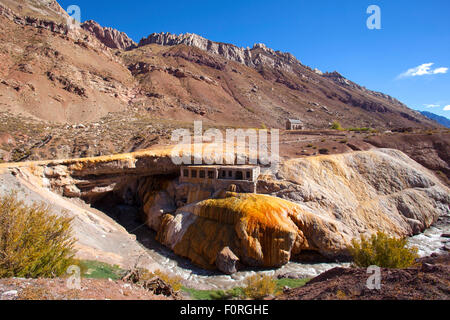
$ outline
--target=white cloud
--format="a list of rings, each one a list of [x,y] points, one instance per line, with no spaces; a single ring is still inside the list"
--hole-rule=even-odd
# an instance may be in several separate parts
[[[443,74],[447,73],[447,72],[449,68],[443,67],[439,68],[438,68],[433,71],[433,74]]]
[[[442,67],[434,69],[430,68],[435,64],[433,63],[426,63],[421,65],[414,68],[412,68],[405,72],[399,75],[398,78],[402,78],[419,76],[437,74],[443,74],[447,73],[448,69],[447,67]]]
[[[436,108],[441,106],[437,104],[436,104],[425,104],[423,105],[427,108]]]
[[[450,111],[450,105],[446,105],[448,106],[445,106],[443,110],[446,111]]]

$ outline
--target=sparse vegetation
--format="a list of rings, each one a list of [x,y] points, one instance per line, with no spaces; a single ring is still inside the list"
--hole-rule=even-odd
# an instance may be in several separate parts
[[[375,131],[371,128],[367,127],[356,127],[344,128],[338,121],[334,121],[330,128],[333,130],[343,131],[356,132],[373,132]]]
[[[134,268],[134,269],[124,273],[128,274],[122,279],[124,279],[133,283],[144,284],[148,281],[153,279],[153,278],[157,277],[163,281],[171,287],[174,291],[178,291],[182,289],[182,283],[181,285],[182,278],[177,276],[172,276],[160,270],[157,270],[153,272],[143,268]]]
[[[321,148],[323,149],[319,149],[319,153],[323,155],[328,155],[330,153],[329,149],[325,148]]]
[[[182,286],[181,282],[182,278],[177,276],[171,276],[166,273],[162,272],[161,270],[157,270],[151,275],[159,277],[162,280],[168,284],[172,287],[174,291],[180,291],[182,287]]]
[[[83,278],[94,279],[107,279],[118,280],[122,278],[125,272],[119,266],[115,265],[111,265],[101,262],[97,261],[83,260],[76,264],[81,267],[81,273]]]
[[[331,127],[332,130],[344,131],[344,129],[338,121],[334,121]]]
[[[372,131],[372,128],[364,127],[362,128],[349,128],[345,129],[348,131],[355,132],[367,132]]]
[[[386,234],[380,232],[368,239],[363,236],[360,241],[354,240],[352,241],[352,245],[349,249],[353,258],[354,264],[358,267],[365,268],[374,265],[384,268],[407,268],[413,266],[418,257],[417,248],[409,248],[407,245],[407,240],[388,237]]]
[[[242,289],[246,297],[257,300],[275,294],[276,288],[276,282],[272,277],[263,275],[255,275],[248,278],[244,281],[246,286]]]
[[[302,287],[308,283],[311,279],[307,278],[301,279],[289,279],[285,278],[287,279],[282,279],[276,280],[277,292],[282,292],[285,287],[291,288],[297,288]]]
[[[18,200],[16,194],[11,194],[0,198],[0,278],[12,277],[33,278],[43,277],[48,278],[64,275],[69,266],[75,263],[74,257],[74,240],[71,234],[71,219],[64,217],[59,217],[50,213],[49,208],[43,205],[27,205],[22,201]]]
[[[236,287],[232,289],[228,290],[198,290],[190,288],[183,287],[182,290],[190,295],[192,299],[199,300],[223,300],[244,299],[251,297],[247,297],[242,287]],[[311,279],[281,279],[277,280],[273,280],[276,286],[275,289],[274,294],[278,294],[282,292],[285,287],[292,288],[298,288],[304,286]]]

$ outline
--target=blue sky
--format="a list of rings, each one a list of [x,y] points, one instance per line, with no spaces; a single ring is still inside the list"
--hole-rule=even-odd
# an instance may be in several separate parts
[[[73,4],[81,7],[82,21],[93,19],[105,26],[110,26],[125,32],[136,41],[154,32],[195,33],[215,41],[231,43],[245,47],[261,42],[274,49],[292,53],[304,64],[325,71],[337,71],[350,79],[370,89],[390,94],[415,109],[428,111],[450,117],[450,69],[450,26],[450,0],[339,0],[298,0],[294,1],[276,0],[218,1],[214,0],[168,1],[154,1],[58,0],[64,9]],[[365,24],[370,15],[365,12],[371,4],[380,6],[382,30],[369,30]]]

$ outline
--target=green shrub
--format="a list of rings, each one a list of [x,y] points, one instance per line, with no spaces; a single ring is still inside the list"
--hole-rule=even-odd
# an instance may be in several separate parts
[[[182,287],[182,282],[181,284],[182,278],[178,276],[171,276],[164,272],[160,270],[156,270],[152,275],[159,277],[162,280],[171,286],[174,291],[180,291]]]
[[[343,131],[344,129],[338,121],[334,121],[331,127],[332,130],[336,130]]]
[[[124,278],[121,280],[123,280],[137,284],[144,284],[145,282],[157,277],[159,278],[167,284],[171,286],[174,291],[180,291],[182,288],[182,278],[178,276],[172,276],[158,269],[158,270],[152,272],[144,268],[135,268],[135,269],[128,271]]]
[[[50,214],[49,208],[42,204],[29,206],[18,200],[15,193],[0,198],[0,278],[14,277],[31,278],[44,278],[62,276],[69,266],[76,262],[73,258],[74,250],[74,240],[71,235],[71,219]]]
[[[255,275],[250,277],[245,280],[245,286],[243,289],[245,296],[249,298],[258,300],[268,296],[274,294],[276,290],[276,281],[269,276],[259,275]]]
[[[360,241],[353,240],[352,245],[349,250],[353,258],[354,264],[359,267],[366,268],[373,265],[384,268],[407,268],[413,266],[418,257],[417,248],[411,248],[407,247],[407,239],[390,238],[385,234],[380,232],[369,239],[367,239],[363,236]]]

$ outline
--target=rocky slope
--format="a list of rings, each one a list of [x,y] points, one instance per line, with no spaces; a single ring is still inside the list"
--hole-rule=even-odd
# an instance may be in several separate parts
[[[5,14],[11,15],[15,13],[23,17],[27,16],[30,17],[41,19],[51,20],[60,23],[65,23],[68,16],[66,12],[59,4],[56,0],[2,0],[0,3],[0,11],[10,11]]]
[[[42,301],[69,300],[79,301],[104,300],[140,300],[173,300],[173,299],[160,295],[153,294],[139,285],[130,284],[123,281],[114,281],[91,279],[82,279],[81,290],[72,290],[67,288],[67,279],[0,279],[0,301],[13,301],[18,300],[29,301],[38,300]]]
[[[363,269],[351,269],[337,268],[324,273],[311,281],[305,286],[298,289],[288,290],[282,295],[276,298],[279,300],[450,300],[449,286],[450,280],[450,255],[446,254],[441,256],[433,256],[428,258],[420,259],[418,266],[408,269],[383,269],[381,274],[382,278],[381,290],[371,290],[367,289],[366,284],[368,277],[367,270]]]
[[[109,48],[123,50],[127,50],[136,47],[136,43],[131,39],[124,33],[116,30],[112,28],[104,27],[100,26],[97,22],[90,20],[81,24],[81,27],[85,30],[91,33],[100,41]]]
[[[125,34],[110,28],[105,28],[92,21],[85,22],[80,30],[66,30],[65,21],[66,15],[55,1],[33,0],[12,1],[1,0],[0,22],[4,28],[1,38],[0,56],[4,62],[0,70],[0,111],[9,110],[15,114],[22,113],[47,121],[69,122],[73,123],[95,121],[109,112],[127,111],[131,108],[159,119],[191,121],[197,119],[216,124],[251,127],[264,126],[282,128],[287,118],[301,118],[310,128],[326,128],[333,120],[340,120],[344,126],[381,128],[404,127],[434,127],[435,123],[389,96],[368,90],[346,79],[338,73],[322,73],[303,65],[291,54],[275,51],[259,43],[249,49],[239,48],[233,45],[214,42],[192,34],[179,35],[153,34],[142,40],[138,46]]]
[[[33,0],[10,1],[0,0],[0,23],[4,31],[0,35],[0,135],[7,141],[0,146],[0,161],[17,161],[97,156],[134,151],[167,142],[173,129],[191,127],[193,120],[202,120],[205,127],[224,128],[228,127],[283,128],[287,118],[301,118],[308,129],[324,129],[337,119],[344,127],[403,128],[414,127],[425,128],[437,125],[389,96],[368,90],[346,79],[338,73],[322,73],[303,65],[292,55],[275,51],[260,44],[248,49],[211,41],[196,35],[153,34],[136,47],[132,40],[121,32],[100,26],[92,21],[85,22],[80,29],[66,28],[66,15],[55,1]],[[290,156],[306,155],[305,146],[313,143],[319,149],[326,148],[332,153],[350,151],[345,145],[320,142],[322,133],[318,133],[318,143],[305,136],[297,138],[299,143],[283,142]]]
[[[46,121],[48,126],[51,122],[71,122],[94,121],[110,112],[127,111],[130,98],[133,94],[134,80],[127,68],[114,56],[113,52],[88,32],[82,29],[68,28],[65,20],[57,20],[61,15],[49,9],[36,12],[31,10],[22,16],[19,9],[12,5],[8,7],[9,2],[1,0],[0,5],[3,9],[0,13],[0,22],[3,31],[0,36],[0,56],[3,62],[0,68],[0,112],[8,111],[15,115],[21,114]],[[21,7],[25,9],[25,4],[33,4],[27,0]],[[14,8],[19,11],[11,10],[10,7]],[[42,4],[43,8],[48,8]]]
[[[449,133],[429,132],[427,133],[416,133],[392,134],[366,137],[364,141],[378,148],[388,148],[397,149],[405,153],[410,157],[427,168],[436,172],[437,175],[448,185],[450,185],[450,137]]]

